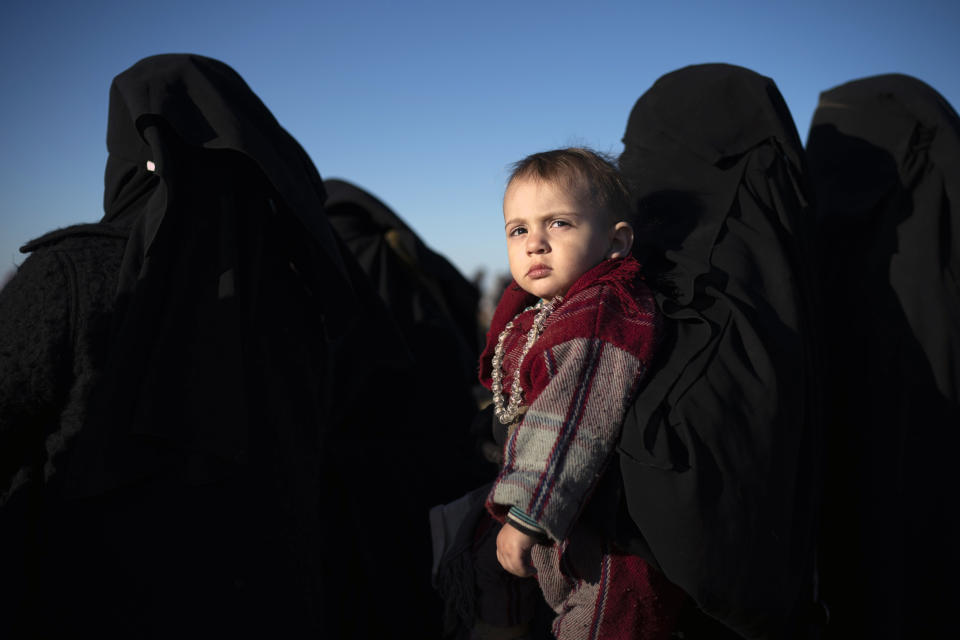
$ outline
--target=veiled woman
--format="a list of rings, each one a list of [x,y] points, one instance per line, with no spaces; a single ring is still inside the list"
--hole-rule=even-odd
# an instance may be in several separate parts
[[[724,64],[689,66],[664,75],[635,102],[627,127],[619,166],[634,187],[637,217],[636,251],[673,333],[624,422],[620,460],[629,522],[636,524],[632,548],[657,564],[669,579],[686,591],[699,613],[684,621],[688,637],[724,638],[731,630],[746,638],[803,638],[814,597],[814,548],[818,499],[820,376],[816,352],[815,304],[809,233],[812,220],[805,180],[804,154],[791,116],[773,81],[748,69]]]
[[[823,590],[832,610],[829,638],[945,637],[954,633],[960,523],[952,488],[956,482],[953,470],[960,438],[960,121],[953,107],[935,90],[915,77],[893,74],[858,79],[821,93],[807,144],[807,155],[819,205],[818,228],[826,315],[824,325],[829,357],[829,427],[830,463],[825,495]]]
[[[369,426],[356,395],[406,366],[407,356],[398,331],[323,216],[323,183],[309,158],[234,70],[219,61],[194,55],[162,55],[144,59],[117,76],[111,86],[103,220],[53,232],[23,247],[30,255],[0,295],[0,535],[3,624],[10,637],[240,637],[363,636],[364,623],[343,615],[358,596],[330,567],[331,559],[359,546],[341,531],[350,526],[330,489],[346,482],[324,462],[345,455],[329,446],[346,414],[359,427]]]
[[[476,409],[473,391],[476,384],[476,363],[479,356],[481,331],[478,325],[479,291],[447,258],[431,249],[401,217],[377,197],[356,185],[341,179],[325,179],[324,186],[328,196],[325,208],[330,223],[370,280],[400,328],[423,374],[433,380],[435,402],[442,402],[433,411],[444,425],[469,423]]]

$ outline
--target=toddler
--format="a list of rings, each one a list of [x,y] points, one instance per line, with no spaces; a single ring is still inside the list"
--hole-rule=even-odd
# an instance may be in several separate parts
[[[660,321],[651,292],[640,278],[640,267],[630,253],[633,242],[629,194],[617,169],[599,154],[580,147],[533,154],[515,165],[505,193],[503,206],[511,282],[495,310],[480,363],[480,380],[492,391],[496,417],[505,430],[502,466],[485,505],[492,516],[504,524],[497,537],[497,558],[504,569],[517,576],[535,575],[547,603],[556,611],[552,632],[561,640],[624,638],[668,638],[685,596],[640,557],[619,552],[580,516],[597,487],[617,443],[624,413],[646,372],[659,336]]]

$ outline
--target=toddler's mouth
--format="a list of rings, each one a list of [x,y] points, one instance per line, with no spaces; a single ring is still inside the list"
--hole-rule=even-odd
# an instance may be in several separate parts
[[[535,279],[539,279],[548,276],[552,272],[551,268],[543,264],[536,264],[531,267],[528,271],[526,275],[530,278]]]

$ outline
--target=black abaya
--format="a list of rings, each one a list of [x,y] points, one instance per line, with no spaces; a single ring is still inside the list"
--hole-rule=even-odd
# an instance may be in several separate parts
[[[918,79],[903,75],[883,75],[853,81],[821,93],[806,146],[819,207],[818,226],[825,305],[825,336],[829,358],[829,461],[823,532],[823,592],[833,611],[828,638],[948,637],[956,625],[952,608],[960,593],[956,582],[960,517],[952,496],[953,468],[960,439],[960,193],[960,118],[942,96]]]
[[[363,469],[363,450],[332,449],[343,429],[353,428],[355,440],[372,439],[396,426],[372,423],[362,408],[380,400],[389,407],[394,380],[407,378],[411,363],[399,329],[325,218],[323,182],[307,155],[233,70],[221,62],[194,55],[163,55],[144,59],[116,77],[111,92],[103,221],[57,231],[24,247],[32,253],[3,292],[0,319],[5,330],[0,355],[0,448],[3,452],[2,553],[3,618],[12,637],[374,637],[396,623],[337,573],[341,556],[352,554],[355,582],[381,580],[385,572],[366,570],[357,554],[383,539],[355,526],[335,489],[351,484],[331,462],[355,455],[353,471],[380,482],[396,479],[396,470]],[[396,563],[398,575],[430,562],[427,552]],[[401,611],[414,629],[429,629],[420,611]],[[430,594],[427,580],[410,593]]]
[[[803,151],[790,115],[773,81],[746,69],[720,63],[686,67],[661,77],[635,104],[628,123],[619,165],[634,189],[636,247],[672,334],[627,416],[623,429],[620,460],[628,511],[639,532],[633,548],[653,560],[706,613],[746,638],[798,638],[807,626],[808,609],[814,600],[814,536],[819,495],[819,383],[809,227],[812,221],[805,184]]]

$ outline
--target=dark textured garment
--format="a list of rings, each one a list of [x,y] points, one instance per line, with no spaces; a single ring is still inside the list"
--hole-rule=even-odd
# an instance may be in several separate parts
[[[379,637],[401,623],[426,636],[439,626],[422,613],[431,596],[427,567],[420,582],[411,576],[429,563],[428,542],[420,554],[409,537],[398,559],[383,551],[380,521],[367,522],[362,511],[411,465],[395,417],[411,362],[401,335],[373,289],[325,220],[322,180],[304,152],[233,70],[218,61],[189,54],[148,57],[115,78],[111,93],[103,221],[53,232],[25,246],[30,255],[0,294],[0,609],[5,637]],[[383,598],[376,582],[391,574],[410,581],[396,598]],[[395,522],[413,513],[411,500],[393,499],[386,510]]]
[[[942,96],[918,79],[902,75],[883,75],[856,80],[821,93],[808,140],[807,154],[818,203],[818,236],[821,252],[823,294],[830,316],[825,325],[829,372],[829,469],[823,525],[823,592],[831,611],[830,638],[948,637],[955,634],[955,604],[960,596],[957,542],[960,537],[960,514],[954,496],[956,453],[960,444],[960,118]]]
[[[820,398],[810,231],[812,220],[805,183],[803,151],[790,114],[773,81],[744,68],[720,64],[686,67],[663,76],[636,101],[627,125],[620,167],[633,188],[636,208],[636,251],[645,268],[670,335],[624,422],[620,460],[628,509],[639,530],[631,543],[636,552],[647,555],[708,614],[746,638],[795,638],[805,633],[807,608],[812,603],[819,490]]]
[[[68,498],[72,456],[89,419],[89,397],[102,375],[110,343],[113,301],[126,238],[106,226],[67,229],[31,244],[32,253],[0,294],[0,429],[3,455],[3,495],[0,499],[0,549],[4,569],[0,577],[5,636],[51,638],[93,634],[102,637],[172,637],[186,632],[239,635],[274,632],[289,636],[320,629],[324,614],[321,517],[313,501],[319,468],[309,455],[287,449],[280,427],[309,416],[282,416],[253,401],[248,405],[252,416],[278,428],[252,432],[257,450],[249,464],[223,473],[220,480],[192,483],[190,464],[209,465],[182,456],[182,463],[148,481],[82,499]],[[304,346],[300,341],[285,351],[274,346],[271,364],[291,373],[304,371],[291,356]],[[308,386],[319,381],[280,379],[275,382]],[[289,317],[276,331],[292,328]],[[264,388],[258,398],[275,396]]]

